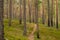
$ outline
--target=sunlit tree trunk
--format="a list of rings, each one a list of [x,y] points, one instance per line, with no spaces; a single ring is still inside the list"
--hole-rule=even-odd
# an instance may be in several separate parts
[[[4,40],[4,29],[3,18],[3,11],[4,13],[3,9],[4,5],[3,7],[4,3],[4,0],[0,0],[0,40]]]
[[[26,24],[26,0],[23,0],[24,5],[23,3],[24,7],[23,19],[24,25],[24,30],[23,35],[27,35]]]
[[[58,0],[56,0],[56,27],[58,30]]]

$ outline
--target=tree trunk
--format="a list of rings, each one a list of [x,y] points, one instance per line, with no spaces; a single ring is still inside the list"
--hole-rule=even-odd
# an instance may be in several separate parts
[[[53,12],[54,7],[53,3],[54,5],[54,0],[52,0],[51,9],[51,26],[53,26],[53,18],[54,10]]]
[[[4,29],[3,18],[3,11],[4,13],[3,9],[4,5],[3,7],[4,0],[0,0],[0,40],[4,40]]]
[[[45,20],[44,9],[44,0],[42,0],[42,24],[45,24]]]
[[[50,2],[51,1],[47,0],[48,4],[48,25],[50,28],[51,24],[51,20],[50,15],[51,17],[50,10]]]
[[[31,24],[31,4],[29,0],[28,0],[28,4],[29,10],[29,21]]]
[[[10,0],[10,2],[9,9],[10,7],[9,14],[9,26],[11,26],[12,14],[12,0]]]
[[[58,30],[58,0],[56,0],[56,27]]]
[[[22,7],[21,6],[22,2],[21,4],[22,0],[20,0],[20,14],[19,19],[20,17],[19,23],[22,24],[22,8],[21,10]]]
[[[26,24],[26,0],[23,1],[24,5],[24,11],[23,18],[24,20],[23,19],[24,25],[24,30],[23,35],[27,35]]]
[[[7,1],[7,20],[8,18],[8,0]]]
[[[39,36],[39,32],[38,21],[38,0],[35,0],[35,23],[37,26],[37,38],[41,38]]]
[[[34,0],[30,1],[32,2],[32,7],[31,5],[32,11],[31,9],[32,13],[31,16],[32,14],[32,21],[34,24],[35,20],[34,21],[35,17],[35,5],[34,7],[35,3]]]

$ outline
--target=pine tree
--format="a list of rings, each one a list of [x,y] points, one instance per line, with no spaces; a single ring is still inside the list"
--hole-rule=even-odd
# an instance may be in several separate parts
[[[23,0],[24,5],[23,3],[24,7],[24,12],[23,10],[24,14],[23,12],[23,18],[24,26],[24,30],[23,35],[27,35],[26,32],[27,34],[26,25],[26,0]]]
[[[53,18],[54,10],[53,12],[54,6],[54,0],[52,0],[51,9],[51,26],[53,26]]]
[[[31,24],[31,3],[29,2],[32,2],[28,0],[28,4],[29,10],[29,21]]]
[[[44,0],[42,0],[42,24],[45,24],[45,20],[44,9]]]
[[[51,24],[51,19],[50,8],[50,0],[47,0],[48,8],[48,25],[50,28]]]
[[[5,0],[0,0],[0,40],[4,40],[4,29],[3,18],[3,11],[4,13],[3,9],[4,5],[3,7],[4,1]]]
[[[19,18],[19,23],[22,24],[22,8],[21,10],[22,6],[21,8],[22,2],[22,0],[20,0],[20,15],[19,16],[20,20]]]
[[[56,0],[56,27],[58,30],[58,0]]]
[[[9,26],[11,26],[12,14],[12,0],[10,0],[9,7],[10,11],[9,9]]]
[[[39,36],[39,31],[38,20],[38,0],[35,0],[35,23],[37,26],[37,38],[41,38]]]

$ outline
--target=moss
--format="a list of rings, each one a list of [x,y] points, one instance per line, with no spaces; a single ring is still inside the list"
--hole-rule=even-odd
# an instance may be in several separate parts
[[[4,27],[5,25],[4,29],[5,35],[5,39],[12,40],[28,40],[28,36],[23,36],[23,24],[19,24],[18,20],[13,20],[12,22],[12,26],[10,28],[8,25],[8,20],[6,20],[8,19],[4,20]],[[46,27],[46,25],[40,24],[39,23],[39,27],[40,39],[37,39],[36,35],[36,31],[34,35],[35,35],[35,40],[60,40],[60,26],[58,30],[54,27]],[[31,33],[34,27],[34,23],[27,23],[27,32],[28,30],[27,35],[29,35]]]

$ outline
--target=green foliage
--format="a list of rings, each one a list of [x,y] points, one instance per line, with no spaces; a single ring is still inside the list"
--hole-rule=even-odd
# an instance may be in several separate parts
[[[38,0],[38,7],[40,7],[41,2],[42,4],[41,0]]]
[[[12,20],[12,26],[10,28],[8,25],[8,20],[6,19],[4,20],[4,24],[5,28],[4,26],[5,38],[7,40],[27,40],[27,37],[25,36],[23,36],[23,30],[20,29],[24,26],[17,24],[20,23],[16,20]]]

